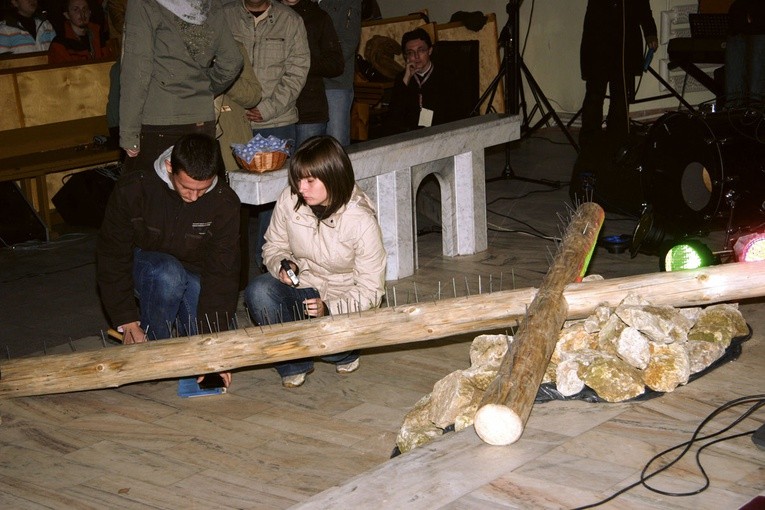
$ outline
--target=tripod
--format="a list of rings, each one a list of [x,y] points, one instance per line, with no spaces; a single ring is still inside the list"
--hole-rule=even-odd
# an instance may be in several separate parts
[[[579,152],[578,145],[558,115],[553,109],[541,88],[522,59],[518,42],[519,30],[519,11],[522,0],[510,0],[505,8],[509,18],[499,38],[503,48],[503,60],[499,71],[480,98],[473,110],[474,114],[478,112],[484,101],[489,98],[489,109],[500,83],[504,79],[504,91],[505,107],[510,114],[516,115],[522,112],[521,137],[528,137],[545,124],[552,118],[555,123],[564,134],[575,150]],[[558,188],[561,184],[554,181],[526,178],[516,176],[509,162],[510,143],[505,143],[505,166],[500,177],[488,179],[487,182],[510,179],[541,184]],[[522,81],[524,76],[536,103],[530,114],[528,113]],[[532,127],[531,120],[538,109],[542,116]]]

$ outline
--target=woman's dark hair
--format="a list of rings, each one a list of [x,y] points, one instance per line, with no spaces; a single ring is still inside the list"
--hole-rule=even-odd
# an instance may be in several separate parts
[[[355,183],[355,179],[351,162],[346,152],[337,140],[329,135],[310,137],[299,147],[292,158],[288,174],[288,179],[292,193],[298,196],[295,210],[306,204],[299,192],[299,181],[304,178],[312,177],[320,180],[324,185],[328,194],[328,205],[323,217],[327,217],[334,213],[350,200]]]
[[[172,172],[184,171],[192,179],[200,181],[210,179],[219,173],[221,158],[219,145],[218,141],[207,135],[199,133],[183,135],[174,145],[171,154],[171,164]]]
[[[416,40],[423,40],[426,44],[428,48],[432,48],[432,41],[430,36],[427,31],[421,28],[417,28],[413,30],[405,33],[402,38],[401,45],[402,51],[405,55],[406,51],[406,44],[411,41]]]

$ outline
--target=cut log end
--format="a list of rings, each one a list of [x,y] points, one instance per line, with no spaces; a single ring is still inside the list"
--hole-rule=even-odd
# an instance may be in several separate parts
[[[489,404],[480,408],[475,417],[474,424],[475,431],[482,440],[490,445],[503,446],[511,444],[519,439],[523,430],[523,424],[519,416],[511,409],[505,405],[495,404]]]

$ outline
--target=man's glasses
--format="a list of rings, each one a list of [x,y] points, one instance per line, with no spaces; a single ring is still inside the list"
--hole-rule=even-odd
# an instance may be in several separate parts
[[[413,50],[409,50],[405,52],[405,56],[408,58],[415,57],[415,56],[424,54],[428,52],[430,48],[424,47],[426,48],[422,48]]]

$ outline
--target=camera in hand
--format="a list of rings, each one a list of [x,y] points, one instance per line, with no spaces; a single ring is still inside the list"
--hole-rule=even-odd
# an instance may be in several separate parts
[[[293,270],[288,260],[284,258],[281,262],[281,267],[287,274],[291,281],[293,285],[297,287],[299,284],[299,279],[296,274]]]

